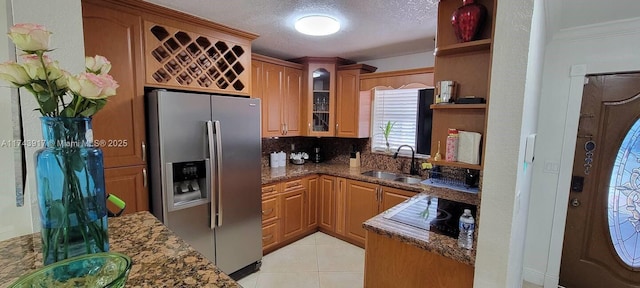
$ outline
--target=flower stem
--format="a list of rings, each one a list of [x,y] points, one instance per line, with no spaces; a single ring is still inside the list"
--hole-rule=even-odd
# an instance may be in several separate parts
[[[57,104],[57,100],[58,96],[54,94],[53,88],[50,81],[49,76],[49,72],[46,65],[44,61],[44,51],[39,50],[35,52],[38,57],[43,68],[43,69],[45,76],[45,80],[47,84],[47,88],[49,91],[51,97],[54,97],[54,99]],[[56,105],[56,110],[54,115],[52,116],[59,116],[60,112],[59,111],[59,107],[60,106]]]

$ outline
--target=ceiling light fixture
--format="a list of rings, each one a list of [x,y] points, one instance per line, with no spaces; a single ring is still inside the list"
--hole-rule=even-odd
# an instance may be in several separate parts
[[[323,36],[333,34],[340,30],[340,23],[334,18],[328,16],[318,15],[312,15],[303,17],[297,20],[295,24],[295,29],[301,33],[308,35],[317,36]]]

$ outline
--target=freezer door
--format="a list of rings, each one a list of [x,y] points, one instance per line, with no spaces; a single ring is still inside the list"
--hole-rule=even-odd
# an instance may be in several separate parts
[[[210,95],[178,92],[161,91],[157,91],[158,105],[159,129],[161,148],[161,156],[163,163],[172,162],[179,162],[203,160],[208,157],[208,148],[206,136],[206,123],[211,119],[210,100]]]
[[[216,197],[217,207],[217,224],[215,228],[216,246],[216,265],[224,272],[229,274],[262,259],[261,201],[261,170],[260,99],[213,96],[211,100],[212,114],[212,119],[215,124],[217,158],[213,160],[216,164],[214,182],[217,193]]]
[[[207,135],[207,121],[211,121],[210,95],[155,90],[147,95],[150,122],[150,150],[151,154],[150,169],[153,175],[151,197],[154,204],[154,210],[162,209],[163,213],[153,212],[156,216],[161,215],[160,220],[180,237],[212,261],[215,261],[215,242],[214,233],[210,227],[210,210],[211,204],[207,201],[194,201],[193,205],[183,205],[179,207],[173,207],[173,181],[172,164],[181,162],[205,160],[209,157]],[[206,192],[207,200],[211,200],[211,168],[207,167],[207,180],[204,188]],[[207,165],[212,162],[206,161]]]

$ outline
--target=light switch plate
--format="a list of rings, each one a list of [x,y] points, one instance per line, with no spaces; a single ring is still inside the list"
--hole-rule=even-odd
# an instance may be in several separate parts
[[[533,163],[535,157],[534,156],[536,134],[531,134],[526,137],[525,148],[525,157],[524,161],[527,163]]]

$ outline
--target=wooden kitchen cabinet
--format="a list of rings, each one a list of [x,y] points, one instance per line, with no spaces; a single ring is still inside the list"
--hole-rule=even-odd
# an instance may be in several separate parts
[[[113,65],[109,73],[121,85],[117,90],[117,95],[110,97],[106,106],[92,118],[94,139],[123,144],[118,146],[114,145],[106,145],[101,148],[104,154],[104,168],[122,167],[138,165],[146,165],[145,153],[144,78],[142,43],[142,20],[141,16],[93,3],[101,1],[83,1],[82,5],[85,52],[88,56],[99,55],[105,56]]]
[[[380,196],[379,191],[379,185],[366,182],[352,180],[346,180],[345,203],[345,236],[354,240],[364,246],[366,238],[366,231],[362,226],[363,222],[377,215],[379,210],[379,200]]]
[[[453,99],[472,96],[478,98],[483,98],[489,103],[491,64],[492,58],[494,25],[496,0],[478,0],[477,3],[484,5],[487,9],[487,16],[478,40],[461,43],[457,40],[450,21],[452,13],[461,5],[453,1],[441,1],[438,6],[438,17],[437,40],[435,54],[435,65],[434,81],[437,85],[438,81],[453,80],[457,85],[457,91]],[[449,105],[431,105],[433,112],[431,155],[435,155],[439,142],[444,146],[449,128],[480,133],[484,137],[486,133],[486,122],[488,115],[488,104],[451,104]],[[458,162],[438,161],[431,161],[438,165],[443,165],[481,170],[483,163],[483,158],[478,165]],[[445,150],[441,148],[442,159],[446,158]],[[480,154],[483,155],[485,139],[482,139],[483,146]]]
[[[160,18],[149,17],[144,24],[145,33],[146,79],[146,85],[154,87],[242,95],[250,95],[250,76],[251,48],[250,44],[253,37],[242,39],[236,35],[226,35],[195,25],[190,25],[179,22],[173,22]]]
[[[272,197],[264,198],[262,201],[262,222],[265,223],[269,222],[276,221],[279,219],[280,211],[279,207],[280,207],[278,199],[278,197],[274,196]]]
[[[279,238],[280,232],[279,233],[280,226],[280,222],[276,221],[265,224],[263,224],[262,229],[262,242],[263,254],[267,254],[265,252],[271,251],[281,242]]]
[[[381,202],[379,212],[385,211],[395,206],[416,195],[418,193],[385,186],[381,186]]]
[[[346,190],[347,186],[346,179],[337,176],[336,180],[337,184],[335,206],[336,213],[335,218],[335,233],[342,236],[346,236],[346,212],[347,214],[346,207]]]
[[[302,65],[256,54],[252,54],[252,97],[261,99],[262,111],[262,137],[300,136],[301,132],[301,126],[300,122],[302,94]]]
[[[318,208],[319,176],[315,175],[307,178],[307,190],[306,216],[306,230],[310,232],[315,232],[318,227]]]
[[[149,211],[149,201],[147,173],[146,166],[140,165],[142,166],[123,167],[117,168],[107,168],[104,170],[105,176],[105,188],[107,193],[113,194],[123,200],[126,204],[123,214],[128,214],[140,211]],[[110,211],[117,212],[120,208],[115,207],[112,203],[108,202],[107,204]]]
[[[370,136],[371,108],[371,93],[368,91],[361,92],[360,85],[360,75],[364,73],[370,73],[376,71],[375,67],[364,64],[353,64],[339,67],[337,73],[336,122],[335,137],[356,138],[366,138]]]
[[[325,175],[321,175],[319,180],[318,197],[318,225],[321,231],[333,233],[335,231],[336,207],[335,209],[336,201],[336,197],[337,177]]]
[[[365,255],[365,265],[364,288],[410,287],[445,287],[468,288],[473,287],[474,267],[446,257],[383,235],[367,231]]]
[[[305,224],[305,200],[307,192],[303,179],[285,182],[284,192],[282,193],[280,202],[282,207],[282,228],[281,237],[283,241],[287,241],[287,240],[304,233],[307,226]]]
[[[335,123],[336,125],[336,73],[338,66],[342,65],[353,64],[353,62],[348,60],[336,57],[305,57],[292,60],[303,65],[303,80],[302,117],[302,135],[307,136],[319,136],[332,137],[336,136]]]

